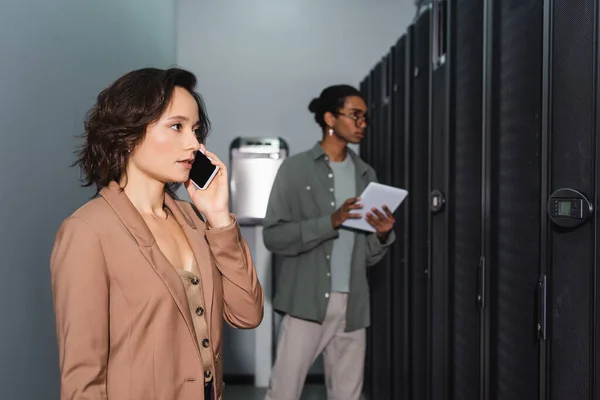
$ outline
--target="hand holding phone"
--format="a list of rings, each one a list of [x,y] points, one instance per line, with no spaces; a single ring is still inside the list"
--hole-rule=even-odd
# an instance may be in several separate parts
[[[229,211],[229,193],[227,173],[227,169],[225,165],[215,154],[210,152],[202,144],[200,150],[196,153],[194,163],[190,172],[189,178],[185,185],[191,200],[194,204],[199,212],[203,214],[209,222],[210,226],[215,228],[229,225],[231,222],[231,217]]]
[[[211,159],[205,155],[204,151],[201,149],[195,154],[195,160],[190,171],[189,178],[198,190],[206,190],[218,172],[219,170],[219,166],[213,164]]]

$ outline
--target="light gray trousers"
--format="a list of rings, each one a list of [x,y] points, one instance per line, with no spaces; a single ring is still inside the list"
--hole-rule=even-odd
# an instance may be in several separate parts
[[[325,318],[323,324],[307,321],[286,315],[282,320],[278,338],[276,361],[273,368],[267,393],[266,400],[299,400],[309,369],[321,353],[323,354],[328,400],[359,400],[362,392],[366,346],[366,330],[362,329],[351,332],[344,332],[347,303],[347,293],[331,293]]]

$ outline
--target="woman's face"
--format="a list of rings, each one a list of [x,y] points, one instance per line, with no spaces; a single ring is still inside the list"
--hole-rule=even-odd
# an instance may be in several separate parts
[[[336,135],[340,137],[347,142],[354,144],[358,144],[362,140],[366,126],[366,122],[364,118],[368,110],[365,102],[360,96],[350,96],[346,98],[344,106],[330,121],[330,126],[333,126]]]
[[[193,96],[184,88],[176,87],[169,105],[164,113],[157,122],[148,126],[144,140],[132,151],[128,166],[128,171],[133,168],[143,175],[163,183],[174,182],[184,182],[188,180],[190,169],[196,153],[201,148],[195,132],[199,125],[198,106]]]

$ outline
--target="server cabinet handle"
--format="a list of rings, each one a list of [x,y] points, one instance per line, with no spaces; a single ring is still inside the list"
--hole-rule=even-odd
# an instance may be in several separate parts
[[[437,190],[433,190],[430,194],[430,209],[434,214],[440,212],[443,208],[445,204],[446,200],[445,197],[441,191]]]
[[[538,307],[537,330],[537,335],[539,340],[546,340],[546,329],[547,307],[547,279],[545,275],[541,275],[539,280],[537,289],[538,293]]]
[[[446,0],[433,0],[431,3],[432,10],[431,17],[431,31],[432,41],[431,39],[432,62],[434,70],[443,65],[446,59],[447,39],[446,31],[447,21],[447,4]]]
[[[485,258],[481,257],[479,262],[478,271],[478,280],[477,299],[477,303],[479,308],[481,309],[485,307],[485,280],[486,282],[485,273]]]

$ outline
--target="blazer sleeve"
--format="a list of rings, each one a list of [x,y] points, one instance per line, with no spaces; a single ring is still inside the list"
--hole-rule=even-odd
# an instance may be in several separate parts
[[[51,278],[57,333],[61,382],[61,400],[74,399],[107,399],[106,380],[109,343],[109,277],[106,269],[104,256],[99,239],[86,222],[75,217],[68,217],[60,227],[55,240],[50,262]]]
[[[224,300],[224,318],[232,326],[237,328],[248,329],[256,328],[262,321],[264,310],[264,299],[263,290],[258,278],[248,245],[242,235],[236,217],[232,215],[233,222],[228,226],[220,228],[212,228],[207,224],[205,235],[216,264],[222,276],[222,280]]]

